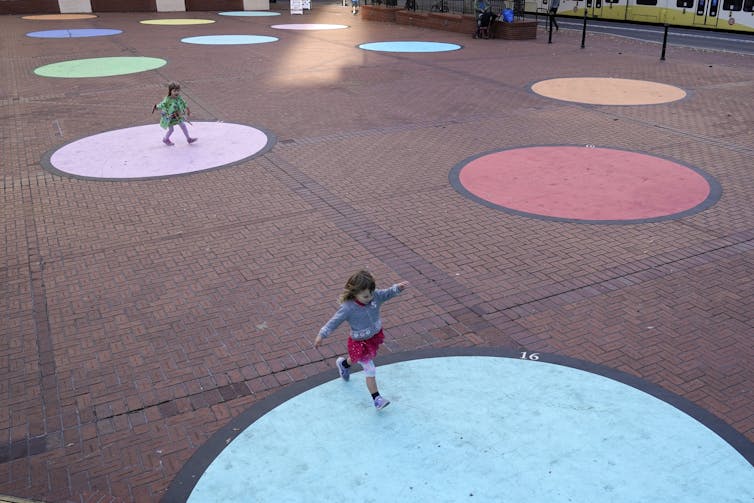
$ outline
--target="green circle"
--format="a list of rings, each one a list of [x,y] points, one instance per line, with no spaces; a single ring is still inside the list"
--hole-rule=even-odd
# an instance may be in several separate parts
[[[106,57],[104,58],[94,58],[66,61],[42,66],[34,70],[35,74],[46,77],[67,78],[84,78],[123,75],[156,69],[163,66],[167,63],[164,59],[145,57]]]

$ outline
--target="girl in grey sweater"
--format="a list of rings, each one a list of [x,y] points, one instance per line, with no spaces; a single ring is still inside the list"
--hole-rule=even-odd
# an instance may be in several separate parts
[[[376,383],[376,370],[373,359],[384,340],[380,315],[380,307],[382,303],[397,295],[408,286],[408,281],[392,285],[389,289],[377,290],[374,278],[368,271],[361,270],[349,278],[339,299],[341,304],[338,310],[320,330],[314,341],[314,346],[318,347],[342,322],[347,321],[350,327],[350,336],[348,340],[348,355],[337,359],[336,364],[341,378],[348,381],[350,376],[350,367],[355,362],[360,364],[365,371],[367,388],[371,394],[375,406],[379,411],[391,402],[380,395]]]

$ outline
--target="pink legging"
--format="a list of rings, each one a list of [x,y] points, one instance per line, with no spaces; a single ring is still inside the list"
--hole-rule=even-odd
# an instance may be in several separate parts
[[[184,122],[181,122],[177,125],[180,127],[187,139],[187,140],[190,139],[189,133],[187,128]],[[169,140],[171,135],[172,135],[174,130],[174,126],[170,125],[166,132],[165,139]]]

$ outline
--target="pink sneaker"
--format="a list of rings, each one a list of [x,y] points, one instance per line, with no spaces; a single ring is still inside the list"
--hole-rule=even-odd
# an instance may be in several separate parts
[[[164,139],[162,140],[164,144],[169,146],[173,146],[174,144],[173,142],[166,138],[162,138]]]
[[[187,140],[188,144],[191,144],[197,141],[199,139],[197,138],[190,138]]]

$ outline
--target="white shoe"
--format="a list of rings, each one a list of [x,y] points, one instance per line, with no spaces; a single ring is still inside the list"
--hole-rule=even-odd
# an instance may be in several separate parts
[[[350,369],[343,366],[346,361],[345,357],[339,357],[336,361],[336,365],[338,369],[340,377],[345,381],[348,381],[350,377]]]
[[[384,408],[390,404],[391,402],[383,397],[378,395],[374,400],[374,405],[378,411]]]

